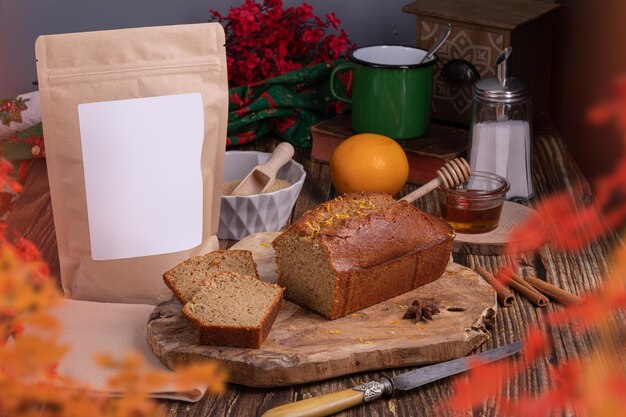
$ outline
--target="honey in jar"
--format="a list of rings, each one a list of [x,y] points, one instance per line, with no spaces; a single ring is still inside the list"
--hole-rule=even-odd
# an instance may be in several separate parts
[[[439,187],[437,191],[441,215],[443,219],[451,225],[457,233],[482,233],[494,230],[498,226],[504,200],[509,187],[508,181],[504,178],[497,175],[484,172],[474,172],[465,183],[453,188]]]

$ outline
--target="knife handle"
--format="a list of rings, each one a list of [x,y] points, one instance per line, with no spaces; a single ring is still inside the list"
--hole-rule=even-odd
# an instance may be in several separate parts
[[[354,390],[354,388],[315,397],[280,406],[269,410],[264,413],[261,417],[319,417],[328,416],[351,407],[364,403],[364,392]]]
[[[383,395],[392,395],[394,390],[392,380],[386,376],[379,381],[370,381],[349,389],[312,398],[281,406],[271,409],[265,412],[261,417],[320,417],[327,416],[360,404],[378,399]]]
[[[261,417],[318,417],[327,416],[365,402],[363,392],[350,389],[345,390],[326,394],[289,404],[267,410]]]

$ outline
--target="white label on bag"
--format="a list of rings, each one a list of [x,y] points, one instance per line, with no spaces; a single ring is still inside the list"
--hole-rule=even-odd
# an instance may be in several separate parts
[[[78,109],[83,158],[91,252],[93,260],[110,260],[170,253],[190,249],[200,244],[202,239],[203,196],[201,166],[201,154],[204,132],[204,113],[201,93],[192,93],[135,99],[79,104]]]

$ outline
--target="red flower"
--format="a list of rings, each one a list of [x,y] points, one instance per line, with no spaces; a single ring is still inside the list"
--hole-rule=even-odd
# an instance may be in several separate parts
[[[308,29],[304,31],[302,38],[303,41],[311,43],[315,43],[319,41],[323,36],[324,34],[322,30],[318,28],[314,28],[312,29]]]
[[[326,17],[327,21],[334,27],[332,28],[338,29],[340,25],[341,21],[336,16],[334,12],[332,12],[326,15]]]
[[[311,19],[313,16],[312,10],[313,12],[312,6],[306,3],[302,3],[299,7],[296,8],[297,13],[301,15],[303,19]]]
[[[331,37],[330,46],[331,50],[337,54],[341,53],[347,50],[348,44],[346,33],[342,30],[341,29],[340,36],[336,36],[332,38]]]
[[[257,66],[259,65],[260,61],[259,57],[255,54],[257,53],[253,53],[248,56],[248,57],[245,64],[248,68],[253,69]]]
[[[276,0],[277,4],[267,7],[271,7],[268,10],[266,15],[261,15],[260,18],[265,17],[268,21],[269,23],[273,23],[279,20],[283,17],[284,13],[284,11],[282,8],[282,1],[280,0]]]
[[[240,6],[231,8],[226,16],[214,10],[210,11],[213,20],[218,21],[224,26],[226,35],[228,75],[231,86],[252,84],[307,65],[323,62],[342,56],[351,46],[344,31],[340,30],[338,34],[327,34],[328,30],[339,30],[340,20],[332,13],[326,14],[326,22],[314,15],[312,6],[304,2],[298,7],[283,8],[282,0],[264,0],[260,2],[253,0],[245,0]]]

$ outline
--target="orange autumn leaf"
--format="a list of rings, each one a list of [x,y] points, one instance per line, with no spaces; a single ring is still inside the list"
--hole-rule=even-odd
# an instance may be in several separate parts
[[[508,238],[510,242],[506,249],[506,253],[515,254],[535,250],[548,243],[552,244],[556,248],[571,251],[579,249],[596,239],[610,229],[609,224],[602,220],[602,215],[598,205],[593,204],[586,206],[577,201],[567,193],[558,193],[545,198],[536,206],[537,216],[541,222],[532,217],[511,231]]]
[[[21,320],[21,324],[29,327],[36,328],[40,329],[41,331],[52,332],[57,332],[61,330],[61,326],[57,319],[52,315],[45,312],[38,311],[33,313],[23,316]]]
[[[605,388],[609,394],[617,398],[621,398],[626,406],[626,376],[622,374],[616,374],[606,379],[605,384]]]
[[[597,105],[590,109],[587,114],[587,120],[593,124],[605,124],[611,121],[615,121],[622,132],[626,132],[626,75],[623,75],[615,79],[611,87],[609,99],[604,102]]]
[[[49,368],[55,366],[67,351],[67,347],[61,346],[56,344],[54,338],[44,338],[28,334],[23,334],[14,339],[13,343],[5,344],[0,351],[0,370],[6,375],[18,378],[33,376],[44,375]]]
[[[3,159],[0,159],[0,190],[7,187],[15,192],[20,192],[22,188],[20,184],[11,178],[11,173],[13,168],[11,163]]]
[[[177,388],[183,390],[188,390],[199,384],[205,384],[211,392],[220,393],[225,390],[225,382],[227,379],[227,373],[225,368],[215,361],[210,362],[193,364],[176,368],[176,378],[174,383]]]
[[[571,324],[576,331],[580,332],[595,327],[600,327],[605,324],[608,318],[621,309],[626,309],[626,289],[614,289],[606,287],[594,294],[584,297],[582,302],[578,305],[572,306],[565,310],[553,312],[547,315],[546,319],[548,323],[555,326]]]
[[[551,390],[538,397],[521,396],[517,402],[513,403],[507,403],[507,415],[512,415],[518,417],[538,417],[547,416],[555,410],[560,410],[569,407],[575,407],[575,404],[570,397],[568,397],[567,393],[559,390]]]
[[[16,249],[21,259],[30,265],[32,273],[37,280],[49,280],[49,269],[47,264],[43,260],[39,251],[33,243],[23,237],[18,237],[16,244]]]
[[[500,282],[505,285],[507,285],[512,278],[512,274],[514,273],[513,269],[509,266],[501,266],[503,267],[499,268],[496,274],[495,278]]]
[[[486,399],[499,393],[503,385],[512,377],[517,373],[516,369],[512,366],[512,362],[505,360],[488,364],[482,364],[478,359],[474,363],[475,367],[469,370],[466,376],[459,377],[453,382],[455,395],[451,400],[450,405],[453,410],[461,410],[474,407],[480,404]]]
[[[95,353],[93,357],[94,362],[101,367],[106,368],[112,368],[115,366],[116,362],[113,357],[109,354]]]
[[[514,404],[509,404],[508,413],[517,417],[550,415],[552,413],[569,408],[573,409],[577,415],[587,415],[595,417],[612,417],[623,416],[626,409],[626,379],[623,368],[619,368],[611,357],[600,351],[588,357],[567,362],[551,371],[554,387],[535,397],[524,395]]]
[[[143,380],[146,387],[151,387],[151,389],[161,388],[171,383],[171,374],[164,372],[153,371],[155,372],[150,372],[144,375]]]
[[[109,415],[117,417],[125,417],[148,416],[157,414],[159,411],[155,402],[147,400],[145,396],[135,397],[137,396],[126,396],[120,398],[115,404],[114,412]]]
[[[167,386],[171,386],[183,391],[194,389],[200,386],[206,386],[213,392],[222,392],[225,386],[226,375],[224,369],[216,362],[194,364],[178,368],[175,373],[158,371],[146,367],[142,355],[136,352],[127,352],[121,359],[114,358],[110,355],[99,354],[94,356],[95,361],[101,366],[118,371],[108,381],[109,386],[118,390],[128,392],[143,393]]]
[[[558,390],[567,393],[567,396],[571,398],[576,398],[580,390],[579,383],[583,374],[583,372],[580,361],[572,360],[561,365],[555,368],[550,369],[551,378],[556,384]]]
[[[527,332],[524,339],[524,348],[522,353],[523,357],[522,362],[527,366],[529,366],[551,349],[551,344],[547,335],[538,328],[532,327]]]
[[[40,251],[36,247],[32,242],[23,237],[18,237],[17,241],[15,245],[16,249],[20,256],[23,261],[30,262],[42,263],[43,262]]]
[[[8,310],[12,311],[16,316],[43,308],[48,308],[58,304],[61,300],[58,291],[52,283],[38,287],[34,287],[31,283],[18,279],[11,281],[5,279],[1,290],[5,296],[0,301],[0,309],[4,311]]]
[[[141,354],[135,351],[128,351],[130,352],[125,352],[121,358],[116,358],[109,354],[95,353],[93,356],[95,362],[101,366],[106,368],[124,370],[135,369],[140,367],[143,363],[143,358]]]
[[[604,211],[605,218],[610,226],[617,226],[623,223],[626,219],[626,158],[622,158],[615,169],[607,175],[597,180],[594,184],[595,197]],[[611,96],[606,102],[599,104],[591,109],[588,113],[588,120],[594,124],[606,124],[612,122],[620,129],[622,138],[622,148],[626,148],[626,75],[623,75],[614,81],[611,90]]]

